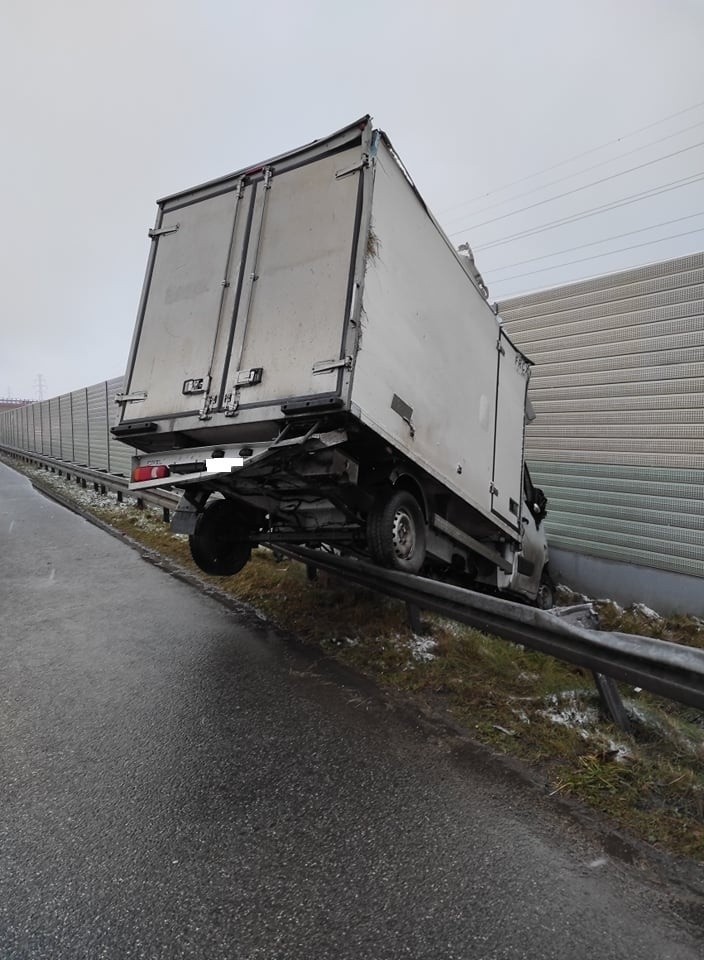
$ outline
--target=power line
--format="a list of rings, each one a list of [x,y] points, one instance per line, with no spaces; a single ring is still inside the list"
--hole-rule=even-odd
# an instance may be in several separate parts
[[[622,248],[573,260],[543,268],[507,277],[497,279],[495,282],[500,283],[545,272],[567,266],[572,265],[607,256],[631,250],[677,238],[694,234],[704,232],[704,226],[696,229],[637,244],[630,245]]]
[[[641,228],[587,243],[563,249],[559,251],[496,267],[484,268],[489,272],[500,270],[510,269],[537,261],[571,252],[614,240],[655,229],[662,226],[680,222],[704,215],[704,210],[700,212],[685,216],[664,221]]]
[[[518,209],[465,227],[451,235],[469,230],[473,230],[536,208],[545,204],[574,194],[620,177],[690,151],[704,145],[704,140],[695,144],[682,148],[667,155],[647,161],[622,171],[615,173],[564,192],[558,195],[541,200]]]
[[[613,157],[598,162],[580,170],[517,194],[473,211],[474,214],[479,214],[507,203],[546,189],[551,186],[564,182],[582,174],[632,155],[650,147],[666,141],[703,125],[703,120],[689,126],[625,152]],[[456,209],[467,204],[464,202],[448,209]],[[449,221],[460,219],[463,215],[451,217]]]
[[[550,166],[503,185],[464,202],[470,203],[476,200],[481,200],[503,190],[553,170],[612,145],[620,142],[674,118],[699,108],[704,105],[704,100],[691,106],[676,112],[607,142],[582,152]],[[456,208],[456,204],[440,211],[440,213]]]
[[[671,182],[659,188],[655,188],[625,197],[620,200],[601,205],[576,214],[558,219],[536,227],[523,230],[502,239],[475,246],[476,251],[489,249],[519,239],[530,236],[607,211],[629,205],[636,202],[671,191],[704,179],[704,174],[697,174]]]

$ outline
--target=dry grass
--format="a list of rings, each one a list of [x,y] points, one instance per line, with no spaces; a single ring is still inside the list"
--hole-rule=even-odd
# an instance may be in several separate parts
[[[642,839],[675,853],[704,861],[704,715],[631,689],[622,689],[635,727],[631,736],[603,720],[590,673],[438,617],[429,618],[427,637],[415,637],[408,626],[404,605],[323,574],[309,583],[304,566],[289,560],[278,562],[269,550],[256,550],[250,563],[234,578],[211,578],[197,572],[191,560],[186,537],[172,535],[156,515],[124,505],[118,508],[109,498],[100,498],[91,508],[95,514],[126,535],[162,553],[237,598],[256,607],[276,623],[390,689],[411,696],[459,721],[477,740],[537,766],[543,772],[548,792],[578,798]],[[598,603],[602,627],[704,646],[700,621],[682,617],[657,620],[637,610],[624,611],[609,602]],[[77,496],[75,487],[43,471],[27,470],[58,487],[64,495]]]

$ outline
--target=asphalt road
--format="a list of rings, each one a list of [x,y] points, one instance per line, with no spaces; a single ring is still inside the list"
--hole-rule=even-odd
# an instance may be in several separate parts
[[[0,464],[0,958],[270,960],[330,958],[532,958],[655,958],[702,958],[704,939],[670,909],[667,896],[582,833],[567,814],[510,775],[393,709],[366,687],[321,666],[264,624],[255,625],[142,560],[139,553],[36,493],[26,479]]]

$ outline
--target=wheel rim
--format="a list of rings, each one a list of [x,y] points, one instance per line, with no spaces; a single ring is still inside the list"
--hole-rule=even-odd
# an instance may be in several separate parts
[[[408,560],[413,556],[416,548],[416,529],[414,520],[410,513],[403,509],[398,509],[394,515],[392,536],[394,552],[399,559]]]

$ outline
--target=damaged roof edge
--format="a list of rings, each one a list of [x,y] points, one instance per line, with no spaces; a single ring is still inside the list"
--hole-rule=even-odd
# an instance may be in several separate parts
[[[371,115],[367,114],[357,120],[324,137],[316,139],[297,148],[282,153],[257,163],[252,164],[233,172],[159,198],[156,204],[161,205],[168,202],[204,189],[224,183],[260,169],[271,164],[294,157],[316,146],[343,136],[347,133],[357,129],[363,131],[371,121]]]

